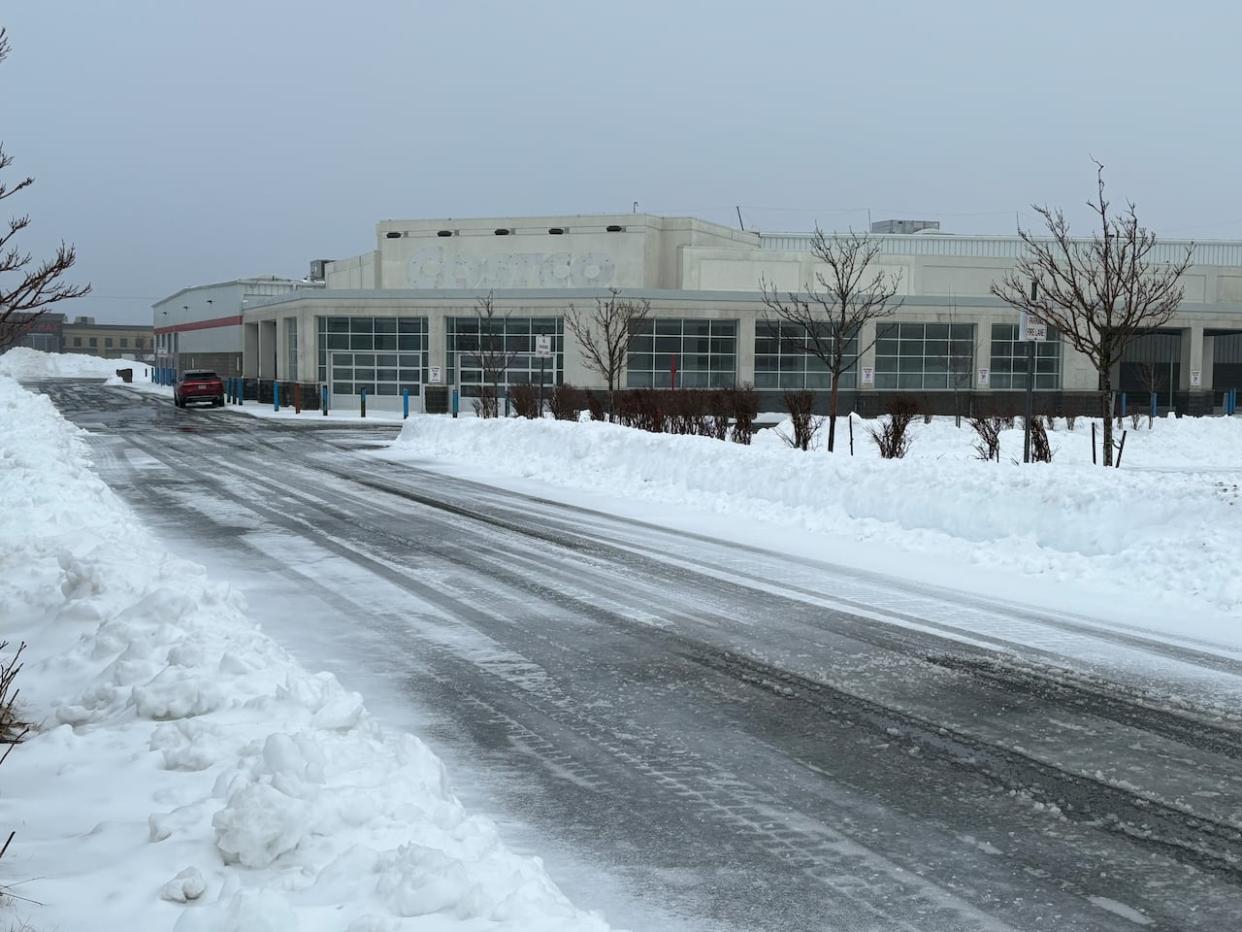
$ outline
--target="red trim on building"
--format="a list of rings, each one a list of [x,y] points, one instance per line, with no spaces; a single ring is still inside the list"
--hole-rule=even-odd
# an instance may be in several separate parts
[[[165,327],[154,327],[154,334],[163,334],[175,332],[183,332],[217,328],[229,326],[237,326],[243,324],[243,315],[238,315],[197,321]]]

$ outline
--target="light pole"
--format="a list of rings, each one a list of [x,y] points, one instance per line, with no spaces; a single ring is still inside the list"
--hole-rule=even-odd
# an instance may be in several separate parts
[[[1031,424],[1033,413],[1033,393],[1035,377],[1036,346],[1026,319],[1030,316],[1024,313],[1023,320],[1022,335],[1025,339],[1026,347],[1026,360],[1027,376],[1024,411],[1024,463],[1031,463]],[[1031,302],[1035,301],[1037,297],[1037,282],[1032,279],[1031,288]]]

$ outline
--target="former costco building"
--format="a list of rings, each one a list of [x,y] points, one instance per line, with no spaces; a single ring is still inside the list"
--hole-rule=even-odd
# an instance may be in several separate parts
[[[326,385],[339,405],[364,390],[376,401],[420,392],[432,378],[472,395],[481,383],[478,301],[492,293],[497,311],[494,326],[514,355],[504,381],[509,384],[539,379],[533,339],[542,333],[553,337],[546,381],[602,388],[599,377],[587,370],[563,320],[570,306],[585,308],[619,288],[623,297],[651,302],[652,325],[631,343],[626,386],[757,386],[773,407],[785,389],[826,390],[827,374],[815,359],[790,347],[766,312],[758,287],[762,278],[782,290],[797,290],[815,276],[810,234],[769,234],[742,231],[694,219],[627,214],[457,220],[388,220],[377,224],[375,249],[347,259],[316,261],[307,282],[267,279],[210,287],[212,298],[195,317],[199,289],[188,289],[156,305],[156,329],[166,347],[181,343],[172,365],[203,365],[217,357],[210,343],[213,320],[227,328],[228,372],[237,362],[247,379]],[[842,384],[845,404],[874,413],[895,393],[917,395],[928,409],[948,411],[964,403],[1003,404],[1025,385],[1025,356],[1017,337],[1017,312],[990,295],[988,287],[1011,267],[1024,248],[1016,236],[954,235],[926,231],[879,234],[881,268],[899,273],[902,304],[894,315],[866,327],[858,342],[865,350]],[[1140,404],[1154,393],[1161,408],[1202,414],[1220,405],[1222,392],[1242,384],[1242,241],[1195,243],[1192,266],[1184,277],[1185,299],[1173,322],[1133,344],[1114,381]],[[1086,359],[1054,336],[1038,348],[1035,386],[1045,410],[1096,409],[1090,395],[1097,387],[1097,375]],[[1188,242],[1160,241],[1153,258],[1180,258]],[[192,338],[194,363],[185,351]]]

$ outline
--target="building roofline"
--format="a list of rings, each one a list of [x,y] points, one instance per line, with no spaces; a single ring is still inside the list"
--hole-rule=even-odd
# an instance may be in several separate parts
[[[107,323],[86,323],[70,321],[66,320],[63,325],[63,330],[78,329],[123,330],[149,330],[154,328],[152,322],[127,324]]]
[[[532,302],[545,301],[563,303],[567,301],[589,301],[610,296],[611,289],[328,289],[311,293],[294,292],[247,304],[245,314],[298,302],[321,303],[395,303],[414,301],[476,301],[490,294],[498,301]],[[654,302],[688,302],[710,304],[763,304],[763,292],[668,289],[636,289],[621,290],[622,297],[650,300]],[[932,295],[905,295],[905,306],[912,307],[1013,308],[994,297],[986,296]],[[1184,302],[1180,307],[1202,311],[1220,311],[1239,314],[1237,305]]]
[[[154,302],[152,307],[169,302],[191,292],[213,288],[219,288],[237,285],[283,283],[307,287],[323,287],[321,283],[307,281],[303,279],[294,279],[277,276],[253,276],[229,280],[188,286]]]

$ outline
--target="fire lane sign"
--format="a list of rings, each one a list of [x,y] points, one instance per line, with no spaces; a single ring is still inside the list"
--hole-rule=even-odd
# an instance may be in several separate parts
[[[1024,312],[1020,317],[1018,342],[1047,341],[1047,324]]]

